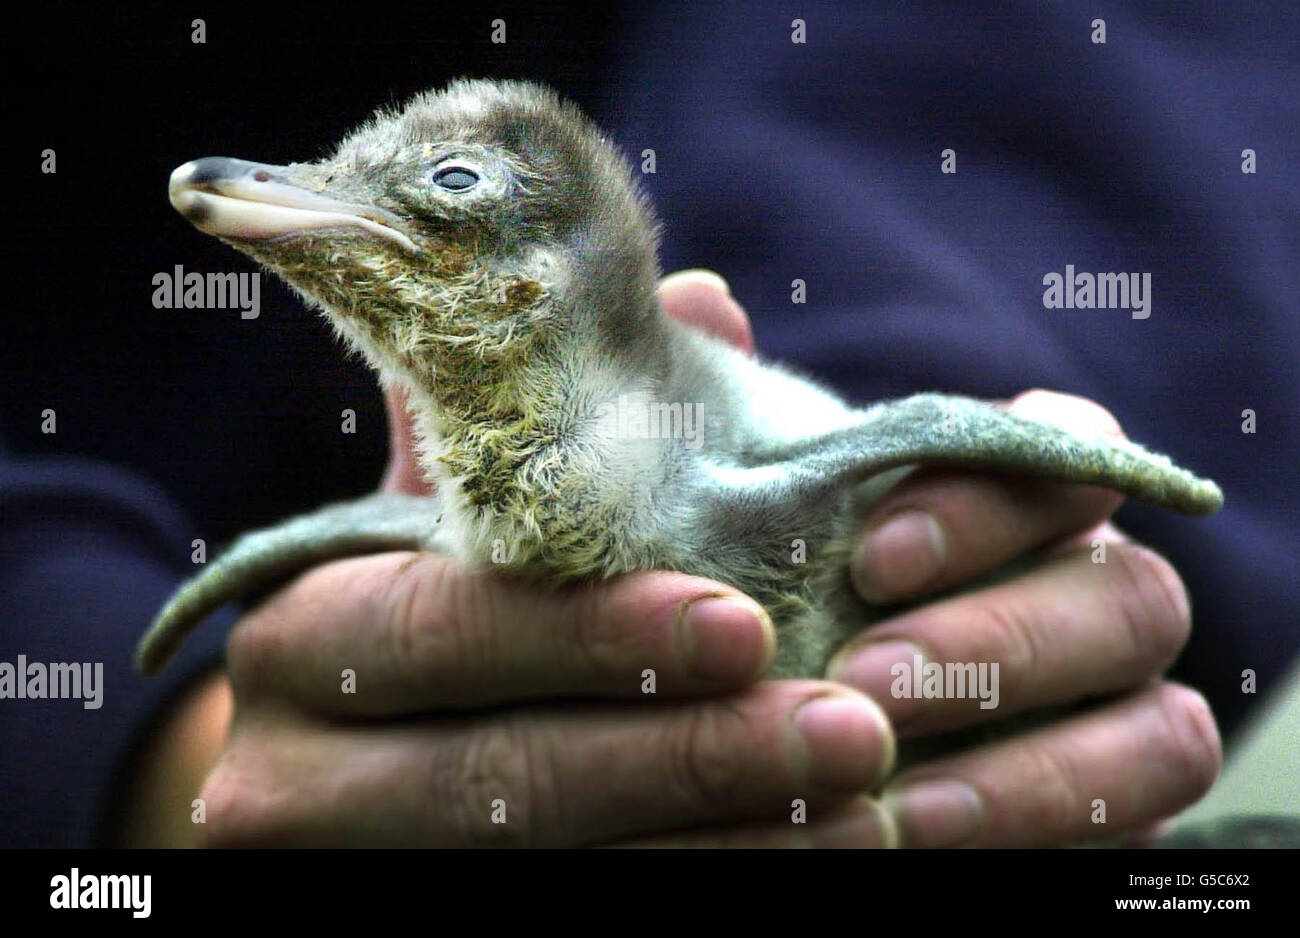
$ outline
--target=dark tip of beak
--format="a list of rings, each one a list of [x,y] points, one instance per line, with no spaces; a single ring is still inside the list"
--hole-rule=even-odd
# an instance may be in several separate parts
[[[181,215],[189,222],[197,227],[201,228],[210,217],[212,213],[209,203],[203,200],[193,199],[176,206]]]
[[[191,161],[178,168],[171,176],[169,188],[173,190],[190,187],[218,188],[224,184],[239,182],[275,182],[282,183],[286,181],[283,167],[226,157],[208,157]]]

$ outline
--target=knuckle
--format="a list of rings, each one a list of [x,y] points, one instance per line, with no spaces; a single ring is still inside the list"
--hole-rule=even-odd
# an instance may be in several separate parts
[[[263,691],[274,689],[280,682],[275,679],[284,659],[285,633],[280,617],[268,608],[262,608],[242,618],[230,632],[226,645],[226,666],[232,686],[238,696],[251,697]]]
[[[1130,643],[1138,660],[1162,668],[1173,660],[1187,641],[1191,628],[1190,605],[1185,586],[1171,564],[1156,552],[1143,546],[1129,543],[1112,544],[1111,556],[1117,561],[1115,567],[1120,575],[1113,594],[1118,617],[1128,633]]]
[[[1004,698],[1013,697],[1032,684],[1043,663],[1051,660],[1049,652],[1043,645],[1047,638],[1043,631],[1035,626],[1033,613],[1008,596],[1004,601],[978,605],[978,619],[973,633],[978,647],[970,660],[1000,662]]]
[[[1077,819],[1084,808],[1090,805],[1097,795],[1085,781],[1086,775],[1081,765],[1067,752],[1047,740],[1026,747],[1032,768],[1029,773],[1033,786],[1033,797],[1022,802],[1021,809],[1031,813],[1027,819],[1032,829],[1056,834],[1075,825],[1071,819]]]
[[[566,653],[571,652],[574,657],[571,662],[591,674],[609,674],[626,669],[630,656],[630,646],[640,630],[627,627],[627,616],[616,615],[612,607],[611,588],[596,586],[587,588],[576,594],[559,617],[557,633]]]
[[[509,847],[534,845],[539,835],[538,818],[548,789],[548,779],[539,776],[540,760],[529,733],[517,717],[505,717],[473,728],[453,743],[451,752],[444,751],[434,758],[432,788],[447,827],[456,843],[465,846],[490,846]]]
[[[670,722],[665,729],[662,766],[668,789],[677,802],[707,811],[733,804],[741,793],[748,773],[741,755],[754,743],[755,729],[746,714],[735,704],[721,702],[688,709],[683,720]]]
[[[332,619],[328,605],[334,593],[321,567],[306,572],[270,596],[238,621],[226,639],[227,667],[233,688],[247,696],[282,693],[287,683],[286,672],[301,655],[301,637],[311,624]]]
[[[440,671],[473,671],[484,661],[491,660],[490,630],[479,626],[485,618],[483,604],[488,597],[481,595],[446,557],[420,552],[404,562],[395,573],[386,573],[377,587],[382,620],[388,626],[382,630],[388,642],[387,654],[395,661],[420,661]]]

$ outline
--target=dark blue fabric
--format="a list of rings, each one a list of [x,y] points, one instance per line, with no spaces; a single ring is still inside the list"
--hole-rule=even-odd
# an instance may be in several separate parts
[[[17,460],[0,457],[0,661],[16,664],[20,654],[30,662],[98,662],[103,664],[102,706],[86,710],[80,700],[3,699],[0,708],[0,847],[86,847],[107,836],[120,808],[118,786],[137,740],[161,705],[202,672],[219,661],[223,639],[233,617],[229,609],[202,626],[161,678],[144,679],[131,668],[135,640],[182,577],[192,572],[189,560],[193,528],[157,489],[126,472],[82,459]]]
[[[666,222],[665,267],[708,266],[724,274],[752,315],[761,352],[802,365],[862,401],[934,388],[999,398],[1037,385],[1083,394],[1112,409],[1130,435],[1222,483],[1227,507],[1213,519],[1191,520],[1131,504],[1120,511],[1119,524],[1173,559],[1192,591],[1196,629],[1175,673],[1205,690],[1225,727],[1233,728],[1255,699],[1241,693],[1242,670],[1254,668],[1267,691],[1300,646],[1297,473],[1300,462],[1300,304],[1300,8],[1293,2],[1249,4],[1000,4],[901,2],[850,4],[812,1],[795,4],[714,3],[683,6],[645,5],[626,37],[625,69],[611,90],[602,117],[639,165],[643,149],[655,149],[657,173],[643,177]],[[1127,311],[1045,309],[1042,278],[1071,264],[1080,272],[1151,272],[1154,298],[1149,319],[1135,321]],[[940,151],[956,151],[957,174],[940,174]],[[791,281],[807,282],[807,305],[791,304]],[[806,45],[789,41],[795,16],[806,21]],[[1242,410],[1257,411],[1258,433],[1242,434]],[[1257,151],[1258,173],[1240,171],[1245,148]],[[1106,44],[1090,41],[1095,16],[1106,22]]]

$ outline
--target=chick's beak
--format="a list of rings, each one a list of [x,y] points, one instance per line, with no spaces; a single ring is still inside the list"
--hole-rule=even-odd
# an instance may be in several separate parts
[[[169,200],[178,212],[204,233],[240,240],[268,240],[316,229],[357,227],[415,254],[420,251],[397,216],[377,207],[340,201],[289,181],[290,167],[271,165],[224,157],[209,157],[184,163],[170,175]]]

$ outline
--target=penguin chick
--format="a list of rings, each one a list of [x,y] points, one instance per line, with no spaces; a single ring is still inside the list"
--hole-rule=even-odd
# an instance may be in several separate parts
[[[1209,514],[1222,504],[1219,487],[1130,442],[1079,437],[971,399],[930,393],[857,410],[828,390],[665,318],[656,302],[658,226],[626,160],[574,106],[534,83],[462,80],[371,119],[321,162],[273,166],[220,157],[187,162],[170,177],[170,201],[186,219],[282,276],[389,383],[406,389],[418,439],[420,465],[436,496],[371,495],[247,535],[171,598],[139,645],[138,664],[147,674],[159,670],[191,627],[217,607],[333,557],[392,549],[434,550],[477,564],[494,564],[544,585],[653,569],[684,571],[729,583],[761,602],[778,628],[779,648],[772,677],[819,676],[838,645],[882,615],[856,597],[847,574],[852,539],[861,513],[913,464],[943,464],[1100,485],[1188,514]]]

